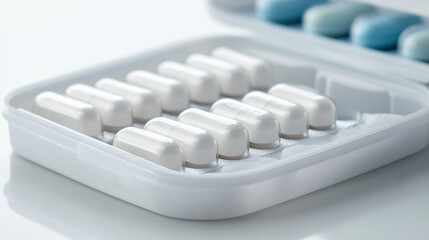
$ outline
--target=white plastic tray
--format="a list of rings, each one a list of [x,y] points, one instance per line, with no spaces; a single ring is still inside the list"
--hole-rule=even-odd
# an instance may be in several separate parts
[[[398,78],[393,78],[336,63],[295,52],[273,43],[245,36],[216,36],[181,43],[93,69],[27,86],[12,93],[7,97],[3,116],[8,120],[11,144],[15,152],[39,164],[84,184],[131,203],[166,216],[189,219],[218,219],[236,217],[254,212],[339,182],[392,162],[423,149],[429,142],[429,91],[422,85]],[[166,60],[184,61],[187,55],[198,52],[206,53],[219,46],[224,46],[264,58],[272,63],[275,71],[275,82],[286,82],[296,84],[291,77],[290,62],[307,64],[318,69],[349,77],[345,82],[323,82],[305,81],[300,83],[332,98],[338,105],[339,127],[336,131],[320,133],[313,132],[312,138],[296,141],[284,140],[280,148],[268,151],[251,150],[252,157],[236,161],[220,160],[220,167],[207,171],[195,171],[188,169],[184,172],[172,171],[117,149],[99,140],[91,138],[40,117],[30,112],[34,98],[39,93],[47,90],[62,93],[67,86],[74,83],[92,84],[102,77],[111,77],[123,80],[129,71],[139,69],[154,71],[159,63]]]

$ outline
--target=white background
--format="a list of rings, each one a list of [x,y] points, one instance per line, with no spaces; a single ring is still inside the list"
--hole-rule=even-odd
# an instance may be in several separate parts
[[[223,221],[196,222],[166,218],[110,197],[29,162],[13,154],[9,144],[6,121],[0,120],[0,185],[4,193],[0,195],[0,239],[59,239],[64,238],[97,239],[143,238],[148,239],[170,238],[225,239],[239,237],[245,239],[304,239],[308,240],[343,239],[429,239],[429,148],[406,159],[369,173],[308,195],[244,217]],[[235,32],[241,31],[218,23],[207,14],[204,1],[157,1],[127,0],[120,1],[46,0],[31,1],[13,0],[0,0],[0,95],[1,99],[14,88],[32,82],[67,73],[177,41],[209,34]],[[420,0],[408,1],[395,1],[420,13],[429,9],[429,2]]]

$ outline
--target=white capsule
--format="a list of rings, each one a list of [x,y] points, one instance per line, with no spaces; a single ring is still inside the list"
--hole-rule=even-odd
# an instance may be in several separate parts
[[[188,88],[182,83],[180,81],[165,77],[150,72],[139,70],[137,70],[132,72],[127,75],[127,81],[132,84],[145,88],[149,89],[153,91],[157,94],[160,99],[163,111],[175,114],[180,112],[189,107],[190,100],[190,96]]]
[[[170,138],[145,130],[132,127],[128,127],[119,131],[116,135],[113,142],[113,146],[152,162],[173,170],[179,170],[183,169],[184,163],[184,156],[183,151],[175,141]]]
[[[217,162],[217,144],[215,139],[206,131],[202,129],[183,123],[162,117],[158,117],[149,121],[145,126],[145,129],[168,137],[174,139],[184,151],[186,166],[196,168],[207,167],[211,164]]]
[[[280,123],[280,136],[284,138],[295,139],[306,137],[308,133],[308,115],[305,109],[301,106],[295,103],[275,97],[265,93],[256,91],[246,94],[242,100],[243,102],[253,106],[259,108],[269,111],[277,117]]]
[[[250,84],[252,88],[259,89],[268,89],[270,85],[272,77],[270,73],[271,72],[269,64],[265,61],[259,58],[254,57],[246,54],[241,53],[225,47],[221,47],[216,49],[212,53],[212,55],[217,58],[230,62],[238,65],[246,70],[250,78]]]
[[[105,78],[100,80],[96,82],[95,86],[100,89],[107,92],[120,96],[126,99],[130,104],[132,108],[134,122],[140,122],[144,123],[153,118],[157,117],[161,115],[161,105],[160,101],[156,95],[150,90],[142,88],[109,78]]]
[[[334,102],[328,98],[321,95],[317,94],[298,88],[285,84],[278,84],[269,89],[269,94],[290,101],[297,103],[301,105],[307,110],[309,117],[309,124],[311,128],[318,130],[324,130],[331,129],[335,127],[336,115],[336,108]]]
[[[66,89],[66,95],[88,103],[94,106],[101,115],[103,126],[103,130],[111,132],[116,132],[123,128],[132,125],[132,109],[129,103],[123,98],[103,91],[87,85],[81,84],[74,84]]]
[[[222,99],[213,104],[211,110],[212,112],[219,115],[234,119],[244,124],[248,132],[249,136],[250,147],[257,148],[271,148],[277,146],[279,142],[279,122],[275,116],[267,111],[260,109],[238,101],[231,99]]]
[[[44,92],[36,96],[33,108],[34,113],[59,124],[72,129],[89,136],[94,137],[101,135],[102,131],[102,122],[100,114],[97,111],[92,105],[52,92]]]
[[[249,91],[249,77],[244,69],[237,65],[232,63],[209,56],[201,54],[192,54],[186,59],[186,63],[191,66],[207,71],[213,74],[218,80],[220,84],[221,93],[226,96],[233,97],[241,97]]]
[[[246,128],[239,122],[228,118],[204,111],[194,108],[183,111],[179,116],[180,121],[203,129],[210,133],[216,140],[218,144],[218,154],[220,158],[229,159],[238,159],[246,157],[248,154],[248,134]]]
[[[158,67],[158,72],[163,75],[180,81],[185,84],[188,88],[190,92],[191,100],[197,103],[206,104],[211,104],[219,98],[220,92],[220,88],[219,83],[215,76],[206,71],[192,67],[176,62],[171,61],[167,61],[162,63]]]

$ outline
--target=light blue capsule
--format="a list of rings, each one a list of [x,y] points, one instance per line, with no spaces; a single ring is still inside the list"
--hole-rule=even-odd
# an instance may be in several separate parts
[[[368,14],[360,16],[353,22],[351,30],[351,39],[354,44],[376,49],[388,49],[396,47],[400,34],[409,26],[422,23],[422,21],[420,17],[414,15],[401,13],[385,13],[383,14]]]
[[[258,16],[264,19],[272,22],[288,24],[286,23],[296,23],[301,22],[302,16],[307,9],[312,6],[318,4],[326,2],[326,0],[258,0],[256,3],[256,9]]]
[[[361,3],[353,2],[336,2],[315,6],[306,11],[303,18],[304,29],[309,32],[332,37],[339,37],[348,36],[353,20],[357,17],[362,14],[374,12],[376,8],[370,5]]]
[[[399,39],[399,50],[402,55],[408,58],[421,61],[425,61],[429,62],[429,25],[419,25],[415,26],[412,26],[406,29],[401,35]]]

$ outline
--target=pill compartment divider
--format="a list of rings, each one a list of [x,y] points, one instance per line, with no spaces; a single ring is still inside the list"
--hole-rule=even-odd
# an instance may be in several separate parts
[[[392,162],[422,149],[429,143],[429,92],[424,86],[411,82],[364,71],[288,50],[280,46],[247,36],[220,36],[203,38],[175,45],[78,73],[30,85],[11,93],[6,100],[4,115],[9,122],[11,144],[15,152],[39,164],[84,184],[121,199],[152,211],[171,217],[190,219],[220,219],[245,215],[336,183]],[[154,71],[159,63],[166,60],[174,60],[182,62],[190,54],[197,52],[209,54],[212,49],[220,46],[225,46],[266,59],[272,63],[278,81],[283,81],[284,68],[283,58],[310,63],[319,69],[361,80],[364,87],[366,82],[380,86],[388,91],[391,101],[386,113],[395,113],[396,117],[389,119],[381,118],[382,122],[373,126],[365,126],[359,123],[355,128],[323,138],[319,141],[294,145],[296,150],[294,153],[263,165],[255,165],[247,159],[235,161],[237,169],[229,172],[196,173],[172,171],[117,149],[103,142],[76,132],[31,113],[32,104],[35,96],[44,91],[54,91],[63,94],[66,87],[74,83],[84,83],[92,85],[100,78],[111,77],[123,80],[128,72],[135,69]],[[315,87],[314,83],[307,83],[307,87]],[[353,99],[350,104],[363,99]],[[319,86],[321,91],[327,86]]]

